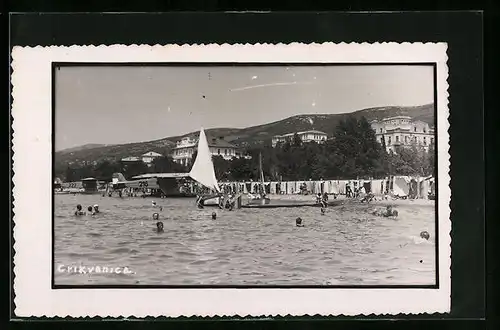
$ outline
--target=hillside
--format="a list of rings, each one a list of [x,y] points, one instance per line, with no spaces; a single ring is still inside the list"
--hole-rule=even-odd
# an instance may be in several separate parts
[[[90,149],[94,149],[96,148],[108,146],[109,145],[103,144],[84,144],[86,145],[78,146],[75,147],[64,149],[57,152],[66,153],[75,152]]]
[[[323,131],[329,135],[333,134],[339,122],[349,116],[354,116],[358,118],[363,116],[369,120],[378,119],[399,115],[406,115],[434,126],[434,109],[433,104],[409,107],[390,106],[365,109],[350,113],[340,114],[324,114],[298,115],[274,122],[242,129],[234,128],[216,128],[206,130],[206,135],[214,137],[224,137],[225,140],[242,147],[270,140],[272,136],[313,129]],[[171,149],[175,146],[175,142],[186,136],[197,134],[199,132],[192,132],[181,136],[175,136],[153,141],[114,145],[98,145],[93,147],[89,145],[63,150],[55,153],[56,165],[62,166],[70,162],[117,160],[129,156],[139,156],[149,151],[154,151],[165,155],[170,153]]]

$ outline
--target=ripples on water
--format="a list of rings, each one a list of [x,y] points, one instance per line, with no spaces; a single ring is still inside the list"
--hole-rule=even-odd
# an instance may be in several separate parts
[[[430,285],[435,283],[434,205],[398,205],[399,217],[395,219],[376,217],[369,213],[373,206],[352,204],[328,209],[322,216],[317,208],[244,209],[232,211],[222,211],[214,208],[196,209],[193,199],[155,199],[164,211],[151,207],[151,199],[134,198],[124,199],[104,197],[97,195],[55,195],[55,284],[83,285],[87,284],[188,285],[372,285]],[[59,265],[70,266],[87,266],[128,267],[132,274],[77,274],[57,271]],[[99,215],[75,217],[73,213],[78,202],[84,207],[98,203],[101,211]],[[164,224],[164,233],[156,233],[152,215],[158,211]],[[422,230],[427,230],[432,237],[428,242],[417,237]],[[301,216],[306,227],[295,227],[295,218]],[[214,222],[210,216],[214,210],[219,215]]]

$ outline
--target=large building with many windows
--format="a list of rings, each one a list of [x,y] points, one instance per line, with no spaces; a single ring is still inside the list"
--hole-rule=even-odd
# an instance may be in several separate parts
[[[295,134],[298,135],[302,142],[311,142],[322,143],[327,140],[327,134],[323,132],[315,130],[306,131],[294,133],[290,133],[282,135],[277,135],[272,138],[272,146],[275,147],[279,143],[283,143],[287,141],[292,141]]]
[[[176,146],[173,150],[172,157],[174,161],[183,165],[188,165],[194,154],[197,148],[198,142],[198,138],[186,137],[176,143]],[[222,137],[216,138],[207,137],[208,146],[211,152],[212,156],[222,156],[225,160],[230,160],[234,157],[238,158],[242,156],[240,151],[238,147],[226,141]]]
[[[387,152],[392,151],[392,152],[396,151],[397,147],[402,147],[414,145],[420,146],[427,150],[431,144],[434,144],[435,136],[434,128],[422,121],[414,120],[408,116],[396,116],[373,121],[371,123],[372,128],[375,132],[377,141],[382,144],[384,138]]]

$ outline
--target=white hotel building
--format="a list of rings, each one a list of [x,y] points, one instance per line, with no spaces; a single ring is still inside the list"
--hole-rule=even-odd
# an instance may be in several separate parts
[[[275,147],[279,143],[283,143],[287,141],[292,141],[295,134],[297,134],[302,141],[303,142],[311,142],[322,143],[327,140],[327,134],[323,132],[315,130],[306,131],[294,133],[290,133],[283,135],[277,135],[272,138],[272,146]]]
[[[426,122],[415,120],[408,116],[396,116],[372,121],[371,124],[372,128],[375,132],[377,141],[381,144],[384,137],[385,141],[387,152],[392,151],[394,152],[398,146],[409,146],[413,144],[421,146],[425,149],[428,150],[430,144],[434,144],[435,134],[434,128],[430,127]]]
[[[172,157],[174,161],[181,164],[185,166],[188,165],[194,154],[198,144],[198,139],[191,137],[186,137],[176,143],[176,147],[174,148],[172,153]],[[222,138],[211,138],[207,137],[208,145],[212,156],[222,156],[225,160],[230,160],[234,157],[240,158],[241,154],[238,148],[234,145],[226,141]]]

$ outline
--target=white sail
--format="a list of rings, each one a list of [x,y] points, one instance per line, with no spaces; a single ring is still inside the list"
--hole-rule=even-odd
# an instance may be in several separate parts
[[[213,164],[212,157],[205,134],[203,127],[200,131],[200,134],[198,143],[197,156],[194,163],[192,168],[189,174],[191,178],[195,180],[206,187],[216,190],[218,192],[220,192],[215,174],[214,166]]]

